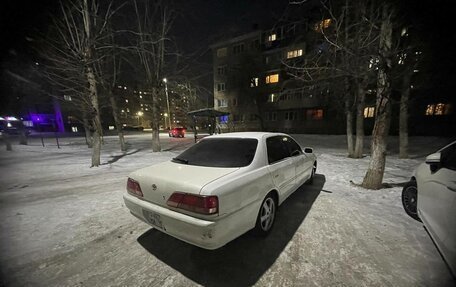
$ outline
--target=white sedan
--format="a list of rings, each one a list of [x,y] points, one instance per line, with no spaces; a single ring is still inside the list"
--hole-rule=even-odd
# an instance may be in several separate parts
[[[249,133],[230,133],[207,137],[170,161],[138,170],[129,175],[124,201],[133,215],[161,231],[191,244],[207,249],[217,249],[253,228],[260,235],[267,235],[273,226],[278,206],[292,193],[306,182],[311,182],[317,167],[317,160],[311,148],[301,149],[294,139],[285,134],[273,133],[247,132]]]
[[[402,201],[405,211],[412,217],[422,222],[437,247],[445,260],[448,264],[454,275],[456,275],[456,142],[453,142],[440,150],[426,157],[425,163],[421,164],[416,170],[410,182],[405,185],[402,194]]]

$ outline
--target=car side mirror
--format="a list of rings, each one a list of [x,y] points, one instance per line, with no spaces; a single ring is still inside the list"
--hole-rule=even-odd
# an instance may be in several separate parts
[[[313,153],[313,149],[311,148],[304,148],[304,152],[307,153]]]
[[[441,153],[439,152],[435,153],[434,153],[426,157],[425,162],[425,163],[430,165],[430,168],[431,172],[435,172],[440,168],[441,158]]]
[[[301,154],[301,151],[300,150],[296,150],[292,152],[291,156],[294,156],[292,157],[297,156]]]

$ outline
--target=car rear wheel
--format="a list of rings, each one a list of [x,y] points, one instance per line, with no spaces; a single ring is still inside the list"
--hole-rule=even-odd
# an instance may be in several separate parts
[[[419,217],[418,218],[417,207],[417,186],[415,181],[409,181],[404,187],[402,191],[402,202],[404,209],[408,215],[415,219],[416,220],[421,221]]]
[[[266,236],[271,230],[274,224],[276,215],[277,206],[277,202],[272,193],[269,193],[263,201],[260,208],[257,219],[255,228],[254,230],[256,234],[262,236]]]

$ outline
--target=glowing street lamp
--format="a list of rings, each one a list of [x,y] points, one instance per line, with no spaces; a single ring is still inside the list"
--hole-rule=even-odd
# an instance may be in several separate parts
[[[140,118],[143,114],[143,112],[142,111],[138,111],[136,114],[138,117],[138,125],[140,125]]]

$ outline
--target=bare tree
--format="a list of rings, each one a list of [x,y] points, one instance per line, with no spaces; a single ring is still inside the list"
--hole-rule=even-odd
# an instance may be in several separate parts
[[[118,105],[114,92],[118,84],[119,75],[121,67],[122,59],[120,52],[122,47],[117,47],[114,37],[115,33],[110,27],[105,39],[106,41],[103,46],[103,52],[104,56],[102,60],[97,61],[97,72],[103,92],[106,93],[112,113],[119,140],[120,148],[122,152],[127,151],[121,120],[120,122],[120,117]]]
[[[372,135],[371,152],[371,157],[368,168],[362,183],[362,186],[369,189],[381,189],[386,159],[386,155],[387,141],[391,118],[391,85],[392,79],[391,74],[393,54],[393,40],[392,36],[393,24],[392,20],[393,16],[393,8],[387,4],[383,4],[381,8],[382,22],[381,21],[379,48],[379,60],[377,82],[376,111],[376,116]]]
[[[98,50],[99,43],[106,35],[108,23],[114,12],[111,8],[111,4],[102,9],[96,0],[85,0],[81,1],[71,1],[60,4],[61,16],[54,18],[54,23],[51,34],[45,39],[46,49],[43,53],[45,60],[47,77],[61,93],[71,96],[73,106],[81,112],[86,134],[93,148],[92,155],[92,167],[100,165],[102,128],[101,123],[99,101],[100,80],[97,76],[96,69],[98,63],[102,58]]]
[[[173,20],[173,12],[166,5],[165,1],[134,0],[133,5],[135,16],[135,26],[134,30],[128,31],[132,36],[134,42],[130,49],[139,60],[140,73],[147,90],[152,91],[147,93],[147,97],[145,100],[149,102],[151,109],[150,113],[152,132],[152,148],[155,153],[161,151],[161,146],[159,137],[160,117],[160,102],[164,92],[163,85],[165,62],[165,58],[168,54],[166,49],[167,42],[171,40],[168,37]]]
[[[359,158],[363,156],[364,128],[364,111],[367,88],[376,72],[371,62],[375,57],[378,45],[378,29],[376,19],[377,15],[374,1],[346,1],[338,6],[333,6],[331,1],[323,2],[325,18],[313,28],[321,34],[325,44],[319,44],[315,53],[309,55],[305,65],[300,67],[290,66],[291,74],[306,82],[327,82],[335,90],[341,91],[340,101],[345,104],[339,107],[344,110],[346,118],[346,125],[348,157]],[[352,138],[354,134],[353,126],[356,126],[356,137]]]

